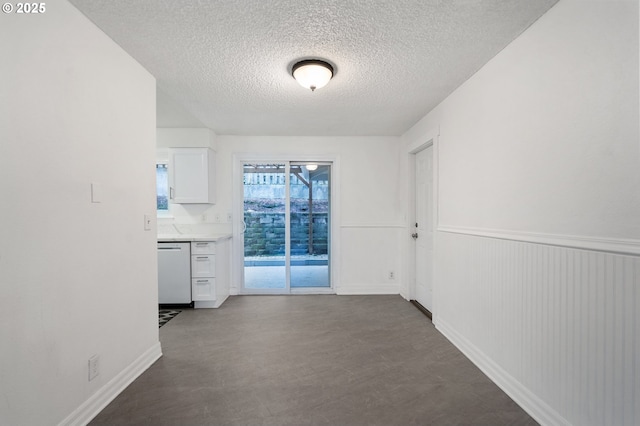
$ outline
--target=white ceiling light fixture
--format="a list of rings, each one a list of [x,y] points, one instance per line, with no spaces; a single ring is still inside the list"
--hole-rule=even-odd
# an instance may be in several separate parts
[[[305,166],[308,171],[315,171],[318,167],[318,165],[316,164],[308,164]]]
[[[335,73],[332,65],[325,61],[317,59],[298,61],[292,68],[292,75],[300,85],[313,91],[326,86]]]

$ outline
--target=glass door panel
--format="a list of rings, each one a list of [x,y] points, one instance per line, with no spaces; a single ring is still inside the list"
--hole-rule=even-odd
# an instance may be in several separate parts
[[[287,247],[286,240],[286,215],[287,211],[286,164],[243,164],[244,186],[244,290],[254,291],[258,290],[264,293],[282,293],[289,292],[287,283],[286,254]]]
[[[290,203],[290,288],[330,288],[329,272],[330,198],[330,164],[292,162],[290,166],[289,187]]]

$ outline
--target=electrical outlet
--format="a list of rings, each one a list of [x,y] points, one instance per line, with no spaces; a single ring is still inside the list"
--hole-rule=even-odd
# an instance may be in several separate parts
[[[93,355],[88,361],[88,380],[91,381],[96,377],[99,375],[99,355]]]
[[[215,218],[214,216],[215,223],[220,223],[221,219],[220,215],[219,213],[215,213]]]
[[[227,213],[227,222],[230,223],[232,222],[232,213]]]
[[[388,279],[390,280],[394,280],[395,279],[395,275],[394,271],[389,271],[388,275]]]

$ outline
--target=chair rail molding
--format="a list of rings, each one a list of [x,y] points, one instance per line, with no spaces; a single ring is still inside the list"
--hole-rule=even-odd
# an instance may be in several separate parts
[[[562,247],[595,251],[626,255],[640,256],[640,240],[633,239],[611,238],[571,235],[541,233],[522,231],[517,231],[497,229],[468,227],[444,225],[439,224],[437,228],[437,232],[443,232],[499,239],[534,243]]]

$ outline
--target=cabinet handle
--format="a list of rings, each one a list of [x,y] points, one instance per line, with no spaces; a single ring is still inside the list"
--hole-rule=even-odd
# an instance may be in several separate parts
[[[196,257],[197,260],[207,260],[210,258],[206,257]]]
[[[200,283],[206,283],[209,281],[207,280],[198,280],[195,282]]]
[[[170,195],[170,199],[173,200],[174,198],[174,194],[173,196],[174,191],[173,187],[170,187],[169,189]]]

